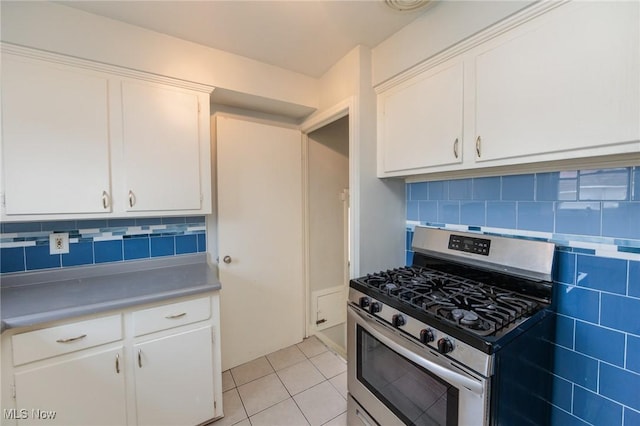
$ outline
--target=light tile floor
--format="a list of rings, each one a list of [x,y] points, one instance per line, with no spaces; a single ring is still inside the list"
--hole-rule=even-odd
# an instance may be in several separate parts
[[[346,411],[347,385],[346,360],[329,350],[317,337],[312,336],[300,343],[280,350],[224,372],[222,377],[223,385],[223,400],[225,417],[212,423],[211,426],[347,426]]]

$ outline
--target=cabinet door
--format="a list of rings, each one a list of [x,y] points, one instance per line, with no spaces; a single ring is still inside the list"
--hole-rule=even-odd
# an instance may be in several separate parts
[[[137,424],[154,426],[169,425],[173,426],[199,424],[214,417],[213,355],[212,348],[212,326],[208,326],[134,345],[135,379],[135,392],[137,415]]]
[[[89,354],[79,352],[76,357],[62,361],[53,360],[36,368],[22,369],[15,373],[16,399],[16,407],[24,412],[18,411],[19,425],[41,424],[70,426],[103,425],[126,425],[126,400],[123,358],[123,351],[120,347]]]
[[[2,151],[4,175],[6,214],[102,213],[110,211],[108,80],[100,75],[34,60],[23,59],[4,54],[2,60]]]
[[[620,153],[640,150],[640,67],[639,42],[640,2],[578,2],[557,9],[489,43],[480,50],[475,59],[476,81],[476,136],[481,136],[481,153],[478,161],[512,158],[548,153],[565,153],[556,159],[569,158],[583,150],[616,145],[615,152]]]
[[[123,109],[123,132],[125,175],[126,207],[127,211],[144,211],[197,210],[201,208],[201,194],[199,144],[199,112],[198,97],[196,93],[170,87],[136,82],[124,81],[122,85]]]
[[[380,96],[381,116],[378,133],[381,138],[382,164],[382,174],[423,168],[427,167],[462,163],[463,80],[463,63],[458,60],[438,67]]]

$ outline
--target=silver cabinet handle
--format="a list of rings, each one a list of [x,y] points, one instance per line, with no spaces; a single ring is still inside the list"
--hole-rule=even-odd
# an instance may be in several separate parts
[[[166,319],[177,319],[186,316],[186,312],[183,312],[183,313],[171,315],[165,316]]]
[[[453,145],[453,149],[454,155],[456,159],[459,158],[458,149],[459,144],[459,140],[460,139],[456,138]]]
[[[142,362],[141,353],[141,349],[138,350],[138,354],[137,356],[139,368],[142,368]]]
[[[86,334],[82,334],[82,335],[70,338],[61,339],[57,339],[56,342],[61,343],[69,343],[86,338],[87,336]]]
[[[229,264],[232,262],[232,258],[231,257],[227,255],[228,256],[224,256],[223,261],[224,263]]]
[[[129,190],[128,197],[130,207],[132,207],[135,205],[136,201],[135,196],[132,190]]]
[[[108,208],[110,204],[110,200],[109,195],[106,191],[103,191],[102,196],[102,200],[103,208],[106,209]]]
[[[481,156],[481,138],[479,135],[476,140],[476,146],[475,144],[477,156],[479,159]]]
[[[119,358],[119,354],[116,354],[115,365],[116,373],[118,374],[120,373]]]

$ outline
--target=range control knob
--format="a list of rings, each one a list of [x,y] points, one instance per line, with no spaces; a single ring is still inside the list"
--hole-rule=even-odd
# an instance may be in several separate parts
[[[437,341],[438,350],[440,353],[445,354],[451,352],[454,348],[453,343],[447,338],[442,338]]]
[[[422,329],[420,332],[420,341],[425,344],[426,344],[435,340],[434,332],[430,329]]]
[[[382,307],[380,303],[378,302],[372,302],[369,307],[369,310],[372,314],[380,312]]]
[[[359,302],[359,306],[364,309],[365,308],[367,308],[370,304],[370,299],[367,297],[360,297]]]
[[[403,326],[406,324],[406,320],[405,320],[404,316],[403,316],[399,314],[395,314],[392,318],[392,324],[394,327],[398,327]]]

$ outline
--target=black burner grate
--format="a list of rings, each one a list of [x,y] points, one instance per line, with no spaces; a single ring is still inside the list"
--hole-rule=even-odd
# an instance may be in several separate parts
[[[367,275],[357,280],[361,284],[381,294],[383,299],[387,297],[409,305],[414,308],[428,313],[439,319],[480,336],[489,336],[506,327],[523,317],[529,316],[537,311],[538,304],[515,293],[486,283],[419,266],[410,266]]]

